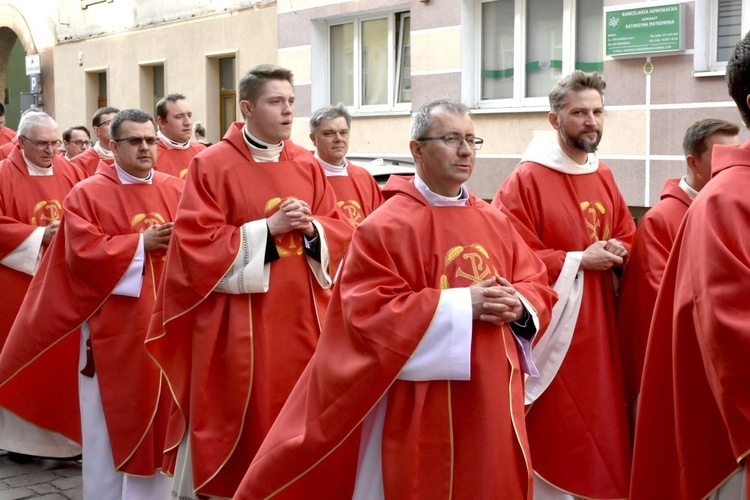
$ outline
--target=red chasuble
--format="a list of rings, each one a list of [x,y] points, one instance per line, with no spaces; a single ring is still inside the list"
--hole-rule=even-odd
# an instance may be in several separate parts
[[[380,188],[372,175],[363,168],[347,162],[347,168],[348,176],[331,176],[327,177],[335,192],[338,200],[338,205],[347,216],[352,224],[356,227],[370,214],[383,203],[383,197]]]
[[[157,160],[154,169],[184,180],[187,174],[188,167],[193,157],[200,152],[207,148],[206,146],[195,141],[191,141],[189,147],[185,149],[171,149],[165,146],[160,139],[157,146]]]
[[[121,185],[114,169],[108,169],[78,184],[65,200],[62,222],[51,247],[32,283],[0,358],[0,405],[34,424],[80,441],[80,418],[77,387],[79,328],[84,321],[88,321],[105,418],[116,470],[135,475],[152,475],[161,463],[170,400],[169,391],[158,368],[148,356],[143,346],[156,294],[156,287],[165,262],[165,252],[147,252],[140,297],[110,295],[134,259],[141,232],[151,225],[173,221],[183,183],[172,177],[154,171],[153,184]]]
[[[384,396],[388,399],[381,446],[385,498],[531,498],[531,467],[523,414],[523,378],[512,331],[476,320],[473,325],[470,381],[435,380],[415,383],[396,378],[429,328],[438,307],[442,289],[466,287],[494,275],[506,277],[537,309],[542,329],[547,325],[556,294],[547,286],[544,265],[523,242],[505,216],[471,195],[467,207],[433,207],[428,204],[410,181],[393,176],[385,190],[390,199],[356,229],[336,287],[318,348],[250,467],[235,498],[260,499],[279,492],[278,498],[351,498],[360,438],[360,424]]]
[[[624,273],[619,304],[618,325],[622,344],[621,353],[625,375],[627,404],[633,404],[639,391],[649,329],[657,294],[671,249],[681,222],[691,202],[690,198],[679,186],[680,178],[666,180],[659,202],[647,212],[639,224]]]
[[[212,292],[240,253],[241,226],[247,222],[265,219],[275,213],[283,200],[293,197],[307,201],[316,220],[323,225],[330,251],[332,268],[338,264],[351,236],[352,228],[336,205],[335,195],[316,159],[307,151],[286,140],[279,162],[255,162],[242,136],[242,123],[235,123],[220,142],[194,158],[190,166],[170,248],[165,277],[153,316],[147,348],[164,370],[178,403],[173,412],[167,440],[167,470],[173,469],[178,445],[186,432],[190,432],[194,481],[197,493],[231,498],[264,437],[316,347],[323,315],[331,293],[321,288],[311,272],[304,253],[302,235],[297,230],[274,238],[280,258],[270,263],[270,284],[267,293],[235,294]]]
[[[552,383],[528,410],[526,419],[535,471],[546,481],[560,489],[581,497],[607,499],[627,497],[630,456],[630,444],[621,367],[618,353],[619,343],[616,333],[614,293],[610,272],[585,271],[581,306],[571,344],[564,361]],[[550,284],[556,281],[568,252],[582,251],[595,241],[616,238],[629,248],[635,232],[632,217],[608,167],[600,161],[596,172],[580,175],[568,175],[532,162],[523,162],[503,183],[493,203],[511,217],[517,230],[547,265]]]
[[[17,143],[17,139],[13,141],[5,144],[0,147],[0,160],[6,159],[14,149],[18,147]]]
[[[74,164],[85,170],[89,176],[94,175],[98,170],[100,166],[100,162],[108,166],[114,165],[114,158],[104,158],[100,157],[95,148],[92,146],[82,153],[76,156],[70,161]]]
[[[713,177],[693,202],[677,235],[657,299],[647,349],[638,410],[631,490],[631,499],[699,499],[708,496],[742,465],[750,452],[750,390],[749,386],[750,326],[747,287],[750,282],[750,235],[746,228],[750,215],[750,142],[737,147],[715,145],[712,157]]]
[[[4,126],[0,127],[0,146],[11,143],[16,136],[16,132],[9,128]]]
[[[85,178],[84,173],[60,156],[55,156],[52,163],[54,174],[50,176],[30,176],[20,149],[16,148],[12,152],[10,157],[0,163],[0,259],[5,258],[27,239],[36,228],[45,226],[61,218],[63,201],[72,187],[79,181]],[[0,349],[2,347],[33,277],[0,264],[0,282],[2,286],[2,300],[0,300]]]

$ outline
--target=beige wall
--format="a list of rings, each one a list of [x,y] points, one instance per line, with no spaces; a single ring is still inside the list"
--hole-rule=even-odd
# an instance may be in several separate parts
[[[202,121],[206,125],[210,140],[218,142],[218,90],[207,95],[206,85],[211,79],[208,59],[220,55],[236,55],[236,79],[249,68],[260,63],[277,63],[276,8],[270,7],[261,9],[249,9],[146,29],[57,45],[54,50],[56,107],[55,114],[61,128],[83,123],[89,126],[94,108],[86,103],[91,101],[86,94],[87,72],[106,70],[108,82],[108,103],[119,108],[139,107],[141,102],[141,64],[164,61],[165,93],[179,92],[185,94],[191,104],[194,120]]]

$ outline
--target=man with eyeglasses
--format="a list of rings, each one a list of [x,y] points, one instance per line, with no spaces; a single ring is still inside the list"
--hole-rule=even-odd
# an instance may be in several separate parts
[[[518,231],[546,264],[550,282],[560,296],[551,325],[533,349],[542,376],[527,381],[526,389],[528,409],[526,419],[535,474],[534,495],[536,499],[607,498],[626,498],[628,494],[630,451],[630,440],[615,318],[615,298],[618,286],[618,276],[627,257],[635,231],[634,220],[609,168],[596,154],[602,134],[604,118],[603,95],[606,85],[600,74],[576,71],[562,79],[551,89],[549,121],[555,132],[553,141],[538,135],[529,145],[519,165],[500,187],[492,204],[509,216]]]
[[[158,366],[150,359],[143,346],[172,231],[172,225],[184,183],[178,179],[154,170],[157,140],[154,118],[140,110],[131,109],[116,113],[111,123],[113,165],[77,185],[66,198],[58,235],[40,269],[9,338],[8,348],[0,357],[0,405],[36,425],[39,430],[52,430],[74,442],[82,439],[84,498],[102,500],[136,499],[169,499],[171,480],[160,473],[171,394]],[[53,414],[73,428],[77,423],[79,436],[68,429],[49,428],[44,415]],[[34,394],[34,398],[5,398],[3,390]],[[0,427],[0,437],[10,439],[5,428]],[[77,381],[70,376],[79,370]],[[73,383],[79,391],[70,390]]]
[[[94,133],[98,139],[94,145],[72,159],[72,162],[82,168],[91,176],[99,170],[100,166],[103,168],[114,164],[114,157],[110,147],[110,140],[111,140],[110,127],[111,121],[119,109],[109,106],[98,108],[92,119],[92,125]]]
[[[48,114],[38,111],[31,111],[23,115],[19,124],[19,147],[12,150],[9,157],[0,163],[0,280],[3,298],[0,302],[0,349],[4,343],[43,254],[50,244],[58,228],[63,201],[72,187],[85,177],[84,173],[56,153],[59,143],[56,123]]]
[[[188,102],[183,94],[175,93],[167,95],[160,99],[156,106],[157,123],[159,128],[158,159],[155,169],[180,178],[184,180],[190,163],[194,156],[204,150],[206,146],[196,141],[191,141],[192,131],[192,112]]]
[[[63,132],[63,145],[65,149],[65,156],[70,160],[89,149],[90,145],[90,135],[88,129],[84,126],[73,126],[75,127],[70,127]]]
[[[426,104],[414,114],[410,146],[416,165],[415,178],[391,177],[383,191],[387,200],[354,233],[333,297],[316,352],[286,403],[243,480],[235,499],[257,499],[278,495],[283,498],[494,498],[513,499],[530,498],[532,472],[524,423],[523,373],[536,373],[529,354],[535,334],[547,325],[555,294],[546,283],[545,266],[517,234],[508,218],[471,193],[465,185],[473,170],[476,152],[484,142],[476,136],[467,105],[440,99]]]
[[[346,157],[348,150],[351,125],[351,117],[345,106],[340,103],[335,106],[329,106],[321,108],[312,113],[310,119],[310,138],[316,149],[315,156],[325,172],[327,178],[337,195],[339,206],[348,217],[351,223],[356,227],[383,202],[382,192],[372,175],[363,168],[352,164]]]

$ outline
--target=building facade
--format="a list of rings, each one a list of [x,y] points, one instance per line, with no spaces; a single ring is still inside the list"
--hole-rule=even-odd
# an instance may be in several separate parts
[[[164,93],[181,92],[189,97],[195,118],[207,125],[210,140],[217,141],[229,122],[239,118],[234,85],[243,72],[258,63],[276,63],[294,70],[296,94],[294,140],[311,148],[307,123],[312,109],[343,101],[353,113],[350,155],[409,159],[408,141],[411,111],[433,98],[457,98],[473,108],[476,134],[485,139],[470,186],[480,197],[491,198],[508,173],[514,168],[535,132],[549,130],[547,92],[559,77],[576,69],[601,71],[608,84],[605,96],[605,127],[599,155],[610,165],[629,205],[644,208],[657,202],[665,178],[683,175],[682,133],[699,118],[716,117],[740,123],[739,115],[725,88],[724,67],[734,45],[750,26],[750,0],[697,0],[682,2],[624,2],[620,0],[282,0],[275,1],[189,0],[153,2],[134,0],[42,0],[38,2],[0,2],[0,69],[14,43],[21,45],[26,54],[41,54],[41,106],[65,126],[90,122],[91,114],[102,104],[150,110]],[[680,46],[625,55],[609,55],[613,11],[630,10],[634,13],[679,9]],[[658,13],[641,24],[666,24]]]

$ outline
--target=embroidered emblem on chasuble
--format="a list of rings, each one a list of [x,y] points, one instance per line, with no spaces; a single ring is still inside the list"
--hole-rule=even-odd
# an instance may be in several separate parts
[[[140,213],[132,217],[131,222],[131,227],[134,233],[142,233],[150,227],[165,224],[166,222],[165,218],[158,212],[153,212],[149,213]],[[162,260],[166,260],[166,251],[162,250],[154,250],[150,252],[154,258],[162,257]]]
[[[440,279],[440,288],[444,289],[468,286],[478,283],[487,279],[494,274],[498,274],[497,269],[491,263],[489,254],[481,244],[475,243],[465,246],[456,246],[450,249],[446,254],[444,260],[444,271]]]
[[[291,232],[275,236],[274,239],[279,256],[282,258],[303,254],[303,248],[302,237],[299,231],[289,231]],[[278,211],[278,207],[285,198],[276,197],[271,199],[266,203],[264,211],[266,218],[271,216]]]
[[[611,228],[609,223],[606,218],[606,208],[600,201],[583,201],[580,205],[587,228],[592,242],[604,240],[609,240],[611,233]]]
[[[30,220],[30,225],[35,226],[45,226],[51,222],[60,220],[62,208],[61,203],[55,199],[50,200],[45,200],[35,203],[32,216]]]
[[[185,180],[187,175],[188,169],[186,168],[179,172],[179,177],[181,180]]]
[[[338,205],[347,216],[349,220],[355,227],[359,225],[364,218],[364,213],[361,205],[358,201],[354,200],[343,200],[337,202]]]

